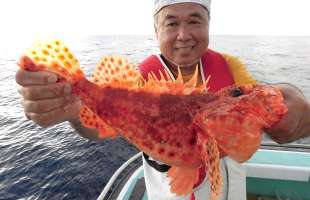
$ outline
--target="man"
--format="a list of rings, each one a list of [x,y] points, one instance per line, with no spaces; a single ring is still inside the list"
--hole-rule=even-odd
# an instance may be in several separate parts
[[[179,66],[187,81],[192,75],[196,65],[199,64],[199,85],[203,82],[208,75],[212,74],[210,90],[216,91],[221,88],[233,84],[237,85],[254,81],[248,73],[243,69],[241,64],[233,57],[220,54],[207,48],[209,40],[210,0],[155,0],[154,19],[155,32],[160,46],[161,55],[149,57],[141,63],[140,70],[145,78],[150,71],[157,72],[165,68],[174,79]],[[20,85],[19,92],[22,96],[22,103],[24,107],[25,115],[39,125],[45,127],[66,121],[70,121],[73,127],[84,137],[92,139],[98,139],[96,131],[84,127],[79,123],[78,114],[81,104],[80,100],[71,94],[71,86],[64,82],[57,82],[58,77],[54,74],[47,72],[27,72],[20,69],[16,75],[16,82]],[[298,88],[288,84],[277,84],[284,96],[289,111],[286,115],[274,128],[265,131],[278,143],[288,142],[310,135],[310,105]],[[178,197],[170,193],[166,173],[169,166],[154,160],[145,154],[143,160],[144,165],[146,185],[149,199],[165,199],[169,200],[194,199],[206,199],[210,191],[207,178],[202,177],[194,189],[194,195],[190,195]],[[240,200],[245,198],[245,174],[241,165],[226,157],[221,160],[221,168],[224,179],[223,190],[220,199]],[[237,68],[234,68],[232,63],[237,63]]]

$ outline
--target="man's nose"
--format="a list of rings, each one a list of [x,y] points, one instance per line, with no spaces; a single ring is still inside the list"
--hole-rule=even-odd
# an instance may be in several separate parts
[[[189,27],[188,27],[185,25],[180,25],[178,31],[177,40],[183,41],[187,41],[187,40],[191,39],[191,35]]]

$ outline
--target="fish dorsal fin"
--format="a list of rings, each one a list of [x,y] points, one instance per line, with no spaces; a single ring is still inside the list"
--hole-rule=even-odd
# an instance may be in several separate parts
[[[198,64],[195,69],[195,71],[191,79],[184,84],[183,94],[188,95],[192,93],[195,89],[197,84],[198,78]]]
[[[159,71],[159,76],[156,76],[154,72],[150,72],[149,71],[147,80],[144,80],[144,84],[143,87],[144,91],[153,92],[159,94],[167,93],[171,94],[180,95],[189,95],[195,93],[204,93],[207,91],[206,88],[207,83],[208,80],[203,84],[197,87],[198,73],[198,64],[195,69],[195,72],[189,81],[185,83],[183,79],[183,75],[182,75],[180,67],[178,67],[178,74],[176,80],[172,80],[172,79],[168,74],[167,70],[163,71],[165,72]]]
[[[178,67],[178,73],[177,78],[175,82],[179,84],[184,84],[184,82],[182,74],[180,67]]]
[[[103,139],[104,138],[108,137],[112,137],[113,138],[117,136],[117,134],[113,128],[108,125],[96,114],[86,106],[83,106],[80,111],[80,120],[84,127],[90,128],[93,129],[97,129],[99,132],[99,137]]]
[[[200,93],[204,91],[205,91],[205,85],[199,87],[195,87],[197,86],[198,74],[198,65],[197,65],[194,73],[190,80],[186,82],[184,82],[180,67],[178,67],[178,73],[177,77],[175,81],[172,85],[170,92],[174,93],[175,94],[179,94],[188,95],[194,93]],[[201,88],[204,87],[204,90]]]
[[[198,65],[195,67],[195,71],[191,79],[187,82],[185,84],[187,87],[194,88],[196,87],[198,78]]]
[[[164,74],[163,74],[161,70],[159,70],[160,78],[161,83],[164,84],[167,82],[167,81]],[[165,69],[165,71],[166,71],[166,70]]]
[[[184,82],[181,70],[180,71],[180,67],[178,67],[178,74],[176,79],[174,80],[169,76],[167,71],[165,71],[167,75],[167,77],[169,77],[167,81],[166,81],[164,86],[166,87],[165,90],[161,90],[173,94],[183,94],[184,88]]]
[[[167,174],[168,177],[170,177],[170,191],[175,194],[179,196],[182,195],[186,195],[193,191],[194,186],[197,182],[199,179],[199,168],[180,167],[172,166],[169,170]]]
[[[209,89],[208,85],[209,79],[210,81],[210,76],[208,76],[208,78],[200,85],[196,87],[194,92],[197,93],[201,94],[203,93],[207,93]]]
[[[27,49],[19,61],[19,65],[24,69],[29,71],[33,71],[44,70],[53,72],[59,75],[68,81],[72,83],[74,82],[75,78],[84,77],[84,74],[81,69],[78,61],[69,49],[59,40],[50,39],[45,41],[37,41],[31,48]],[[30,63],[29,58],[33,65],[29,64]]]
[[[121,87],[132,87],[137,85],[140,75],[139,73],[132,64],[128,63],[127,59],[124,58],[120,56],[104,56],[97,65],[92,75],[92,76],[91,80],[97,84],[101,86],[104,85],[108,86]]]

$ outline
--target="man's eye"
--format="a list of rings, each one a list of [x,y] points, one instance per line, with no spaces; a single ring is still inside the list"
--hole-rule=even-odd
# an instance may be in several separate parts
[[[165,26],[169,27],[173,27],[177,26],[177,23],[175,22],[170,22],[172,23],[167,23],[167,25]]]
[[[195,20],[188,22],[191,24],[200,24],[200,22]]]

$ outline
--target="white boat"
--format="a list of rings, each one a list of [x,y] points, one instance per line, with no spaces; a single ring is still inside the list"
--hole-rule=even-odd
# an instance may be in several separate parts
[[[260,149],[244,164],[246,168],[247,178],[246,183],[248,198],[250,200],[269,200],[273,199],[280,200],[310,200],[310,146],[302,145],[278,145],[271,143],[262,145]],[[144,181],[144,175],[142,165],[142,153],[140,152],[131,158],[118,169],[111,178],[98,198],[98,200],[147,200]]]

